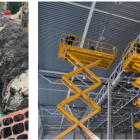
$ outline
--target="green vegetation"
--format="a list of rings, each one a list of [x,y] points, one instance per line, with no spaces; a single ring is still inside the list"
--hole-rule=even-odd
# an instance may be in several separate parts
[[[7,10],[11,10],[11,14],[16,14],[19,10],[22,5],[22,2],[7,2]]]
[[[3,10],[2,7],[2,3],[0,1],[0,12],[4,11]]]

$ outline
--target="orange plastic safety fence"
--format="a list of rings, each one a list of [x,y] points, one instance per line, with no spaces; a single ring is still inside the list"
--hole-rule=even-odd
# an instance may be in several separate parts
[[[1,139],[28,139],[28,108],[25,109],[21,110],[20,110],[7,115],[2,117],[0,117],[0,131]]]

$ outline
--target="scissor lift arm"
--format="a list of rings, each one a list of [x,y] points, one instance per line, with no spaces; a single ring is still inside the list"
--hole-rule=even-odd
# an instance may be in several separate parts
[[[138,98],[134,103],[133,101],[133,105],[134,105],[140,108],[140,98]]]
[[[134,124],[135,128],[136,128],[140,129],[140,122],[138,122]]]
[[[101,109],[99,105],[94,102],[87,94],[87,93],[100,86],[102,82],[102,81],[89,69],[97,66],[101,67],[105,67],[108,68],[114,61],[116,58],[116,54],[111,55],[106,53],[100,52],[96,52],[96,53],[88,49],[77,47],[66,44],[64,39],[63,36],[61,36],[58,53],[58,57],[62,58],[67,61],[68,61],[76,67],[77,69],[63,76],[61,81],[74,93],[75,93],[75,95],[68,97],[61,102],[61,103],[57,105],[57,110],[67,118],[73,125],[63,132],[54,138],[55,139],[59,139],[77,127],[80,127],[88,137],[89,138],[93,140],[98,140],[100,139],[87,128],[82,124],[93,116],[97,114]],[[70,103],[79,98],[87,104],[93,111],[84,118],[83,118],[80,120],[79,120],[70,113],[65,107],[65,105]],[[72,77],[79,74],[79,73],[83,73],[93,84],[93,85],[82,91],[79,87],[74,84],[70,79]],[[77,38],[81,40],[81,38],[75,36],[75,38]],[[78,39],[78,43],[81,43],[79,40]],[[80,46],[79,44],[77,45]],[[105,57],[106,55],[106,59]]]
[[[132,83],[132,85],[140,89],[140,77],[136,79],[135,82]]]

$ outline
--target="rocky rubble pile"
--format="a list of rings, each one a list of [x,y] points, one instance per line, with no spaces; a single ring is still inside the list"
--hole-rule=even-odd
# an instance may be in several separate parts
[[[0,32],[0,110],[3,114],[7,114],[24,108],[28,107],[28,34],[27,30],[22,27],[19,25],[7,20],[6,18],[0,18],[0,28],[4,26]]]

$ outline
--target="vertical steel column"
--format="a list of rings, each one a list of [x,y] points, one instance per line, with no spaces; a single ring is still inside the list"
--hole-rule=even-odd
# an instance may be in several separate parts
[[[112,124],[112,139],[115,139],[114,130],[114,126]]]
[[[77,128],[73,130],[73,139],[77,139],[76,140],[80,138],[80,130],[81,129]]]
[[[95,9],[96,2],[92,2],[92,3],[89,14],[87,20],[85,28],[83,34],[83,36],[81,36],[85,39],[82,39],[80,47],[83,47],[83,44],[85,40],[89,26],[92,18],[93,13]]]
[[[76,139],[77,129],[74,129],[73,132],[73,140]]]
[[[125,140],[127,139],[127,133],[125,133]]]
[[[41,126],[43,124],[43,120],[41,116],[44,114],[41,114],[40,107],[38,105],[38,111],[40,116]],[[43,125],[42,128],[43,132],[40,138],[38,139],[43,139],[45,132],[44,127],[43,129]],[[38,135],[38,137],[39,137],[39,136]]]
[[[88,119],[87,123],[87,127],[89,130],[90,123],[90,119]],[[88,116],[90,113],[91,112],[88,112]]]
[[[132,133],[132,140],[134,139],[134,119],[132,111],[131,114],[131,121]]]
[[[111,80],[109,80],[108,83],[108,109],[107,122],[107,139],[111,139]]]
[[[103,132],[101,132],[101,140],[103,139]]]

